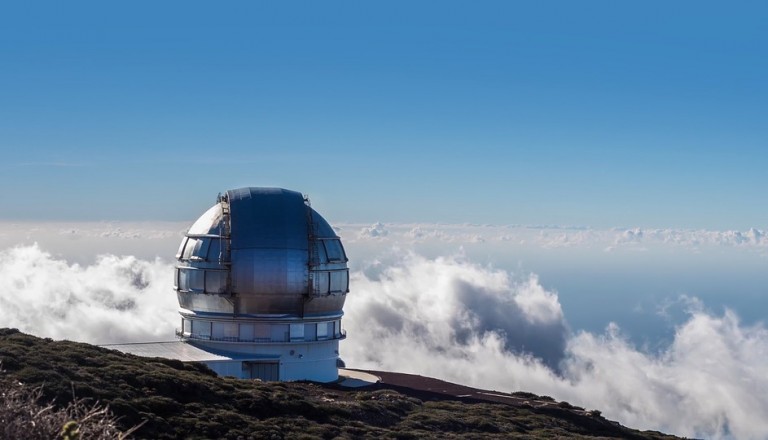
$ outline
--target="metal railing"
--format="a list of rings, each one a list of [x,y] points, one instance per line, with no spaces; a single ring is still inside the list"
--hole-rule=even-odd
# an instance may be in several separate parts
[[[339,334],[329,337],[321,339],[319,338],[309,340],[304,338],[296,339],[273,340],[272,338],[256,338],[244,339],[237,337],[215,337],[205,334],[196,334],[185,332],[177,328],[175,331],[176,336],[182,339],[220,342],[243,343],[268,343],[272,344],[295,343],[307,343],[320,342],[345,339],[347,335],[346,330],[342,329]]]

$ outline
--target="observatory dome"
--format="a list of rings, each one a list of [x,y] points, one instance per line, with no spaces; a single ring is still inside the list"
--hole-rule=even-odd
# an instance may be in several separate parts
[[[239,316],[296,318],[341,316],[349,284],[347,259],[340,239],[325,219],[310,206],[308,199],[298,192],[277,188],[259,188],[250,187],[231,190],[219,196],[216,203],[193,224],[182,241],[178,251],[175,288],[182,311],[194,314],[225,314]]]

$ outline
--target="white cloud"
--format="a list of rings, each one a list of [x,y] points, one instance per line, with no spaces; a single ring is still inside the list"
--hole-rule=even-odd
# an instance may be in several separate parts
[[[608,417],[630,426],[698,437],[768,438],[768,377],[764,373],[768,360],[768,334],[762,326],[744,326],[732,311],[712,315],[695,298],[687,298],[688,314],[678,325],[671,343],[652,352],[634,346],[615,324],[602,332],[569,331],[557,293],[542,286],[536,276],[519,275],[468,260],[495,261],[509,249],[547,250],[547,258],[557,249],[582,258],[586,249],[615,260],[622,255],[601,253],[609,245],[621,249],[718,249],[724,246],[749,256],[768,245],[763,231],[691,231],[664,229],[628,229],[602,230],[501,226],[386,224],[384,236],[342,236],[355,269],[343,321],[350,337],[342,343],[342,355],[349,366],[418,373],[476,386],[507,391],[524,390],[550,395],[589,408],[598,408]],[[0,248],[15,245],[0,252],[0,326],[16,327],[36,335],[99,343],[172,339],[178,319],[176,299],[171,288],[172,263],[153,257],[157,254],[172,258],[185,225],[78,224],[2,227]],[[372,225],[342,225],[341,231],[359,231]],[[473,250],[458,256],[443,256],[462,247]],[[41,237],[43,246],[30,245],[28,241]],[[381,256],[382,242],[393,248]],[[482,237],[486,243],[472,243],[472,237]],[[113,247],[112,253],[137,256],[117,256],[103,253]]]
[[[80,266],[54,257],[36,245],[12,248],[0,251],[0,326],[13,327],[32,334],[60,339],[69,339],[97,343],[160,340],[173,340],[175,316],[178,305],[170,287],[173,266],[160,260],[146,261],[133,257],[99,256],[92,266]]]
[[[455,258],[427,259],[411,253],[397,263],[378,269],[375,279],[356,272],[345,311],[345,323],[349,336],[341,348],[347,364],[355,367],[410,372],[486,388],[510,391],[525,390],[548,395],[590,408],[598,408],[608,417],[630,426],[671,432],[681,435],[714,438],[758,439],[768,437],[768,377],[763,373],[768,361],[768,333],[762,326],[743,327],[734,313],[727,310],[721,317],[709,314],[692,298],[687,321],[678,327],[672,344],[660,352],[650,353],[633,346],[613,323],[602,335],[583,332],[568,334],[557,295],[542,288],[535,277],[517,281],[506,272],[483,267]]]
[[[768,248],[768,237],[763,229],[751,228],[747,231],[727,230],[721,231],[674,229],[616,228],[610,229],[593,229],[581,227],[549,226],[529,226],[515,225],[505,226],[456,224],[387,224],[385,228],[380,222],[373,225],[347,224],[343,226],[360,231],[356,237],[342,237],[351,242],[386,239],[391,243],[410,244],[435,242],[464,244],[477,243],[502,244],[510,242],[524,244],[529,248],[554,249],[558,248],[619,250],[684,249],[697,252],[703,247],[719,247],[753,249],[764,253]]]
[[[697,310],[678,328],[672,345],[658,355],[640,352],[619,335],[615,328],[610,328],[605,335],[580,334],[569,342],[567,367],[564,376],[572,381],[574,398],[604,408],[603,412],[631,426],[660,429],[683,435],[716,438],[728,435],[742,439],[768,437],[768,423],[763,416],[768,410],[768,379],[763,372],[768,358],[768,332],[762,327],[742,327],[733,312],[726,312],[721,316],[714,316]]]
[[[362,228],[359,233],[358,236],[362,238],[379,238],[387,236],[389,232],[381,222],[377,222],[370,226]]]
[[[334,229],[340,234],[347,248],[365,249],[367,254],[375,253],[384,244],[391,246],[412,247],[433,256],[446,251],[454,251],[461,246],[493,256],[506,252],[510,249],[521,252],[551,251],[572,252],[635,251],[639,250],[686,251],[697,253],[724,248],[768,255],[768,238],[763,230],[754,228],[744,231],[720,231],[664,229],[621,228],[600,230],[581,227],[552,226],[445,224],[385,224],[379,222],[371,224],[349,223],[334,223]],[[120,222],[22,223],[0,222],[0,248],[37,243],[54,255],[83,264],[93,264],[93,256],[101,254],[130,255],[145,259],[172,256],[190,222]]]
[[[92,264],[96,255],[108,254],[121,255],[131,255],[145,259],[153,259],[159,256],[172,258],[186,230],[191,225],[186,222],[90,222],[55,223],[36,222],[30,223],[0,223],[0,249],[18,246],[27,246],[37,243],[44,249],[58,257],[82,264]]]

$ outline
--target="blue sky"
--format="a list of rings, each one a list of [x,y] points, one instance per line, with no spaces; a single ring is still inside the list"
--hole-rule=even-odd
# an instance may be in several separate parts
[[[428,349],[409,352],[416,373],[450,379],[475,371],[486,389],[527,389],[598,409],[629,426],[664,430],[694,437],[766,438],[766,394],[765,368],[768,205],[765,196],[768,155],[768,3],[687,1],[387,2],[83,2],[0,2],[0,274],[9,301],[0,310],[0,321],[42,335],[94,341],[103,336],[98,305],[105,286],[120,294],[138,296],[123,279],[126,267],[140,267],[153,280],[142,319],[123,319],[133,324],[152,322],[150,341],[172,333],[177,305],[169,287],[170,263],[184,229],[213,203],[218,192],[242,186],[279,186],[309,193],[315,208],[341,232],[356,278],[349,300],[347,354],[382,342],[364,337],[372,319],[352,320],[367,302],[451,296],[436,280],[454,280],[511,300],[528,290],[559,311],[572,330],[570,358],[589,366],[603,362],[610,375],[583,381],[542,381],[541,372],[485,345],[452,359]],[[84,297],[82,319],[44,319],[60,294]],[[411,307],[409,313],[429,315],[438,338],[452,320],[426,307]],[[704,383],[737,390],[715,399]],[[395,352],[410,345],[395,338],[386,341]],[[482,362],[457,366],[474,353],[482,353]],[[175,316],[167,321],[155,316],[162,309]],[[49,324],[70,329],[47,334]],[[627,338],[614,338],[614,322]],[[711,427],[712,420],[729,420],[726,426]],[[463,224],[529,225],[489,227]],[[518,286],[531,275],[539,281]]]
[[[768,34],[764,29],[768,8],[759,2],[604,2],[465,2],[231,2],[221,6],[202,2],[172,2],[3,4],[0,8],[0,218],[7,220],[189,220],[214,201],[217,192],[239,186],[280,186],[307,192],[331,221],[370,221],[713,228],[766,228],[764,196],[768,127],[764,121],[768,99]]]

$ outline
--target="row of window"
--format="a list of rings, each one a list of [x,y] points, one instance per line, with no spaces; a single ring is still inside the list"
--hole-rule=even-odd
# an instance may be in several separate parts
[[[189,237],[183,240],[176,255],[177,259],[189,261],[189,260],[210,261],[219,262],[223,257],[221,253],[223,239],[206,237],[201,238]],[[315,249],[319,263],[345,263],[347,259],[342,245],[339,239],[331,238],[326,239],[317,239],[315,242]]]
[[[213,294],[226,293],[227,274],[226,270],[181,267],[176,269],[174,284],[175,288],[181,291],[190,291]],[[322,296],[343,294],[348,292],[349,280],[348,269],[333,271],[311,271],[315,295]]]
[[[349,278],[348,270],[335,271],[311,271],[314,289],[313,290],[316,295],[323,296],[331,294],[343,294],[348,292]]]
[[[319,262],[346,262],[347,260],[345,253],[340,240],[336,239],[320,239],[316,241]]]
[[[174,284],[175,288],[182,291],[193,291],[205,293],[216,294],[226,293],[227,274],[226,270],[188,268],[176,268]]]
[[[281,324],[221,322],[199,320],[191,320],[182,318],[182,332],[184,336],[196,339],[239,342],[286,342],[327,340],[340,338],[343,333],[340,320],[316,323]]]
[[[188,260],[192,259],[194,257],[199,260],[206,261],[219,261],[224,256],[219,254],[222,248],[222,238],[185,238],[182,242],[176,256],[177,259]]]

